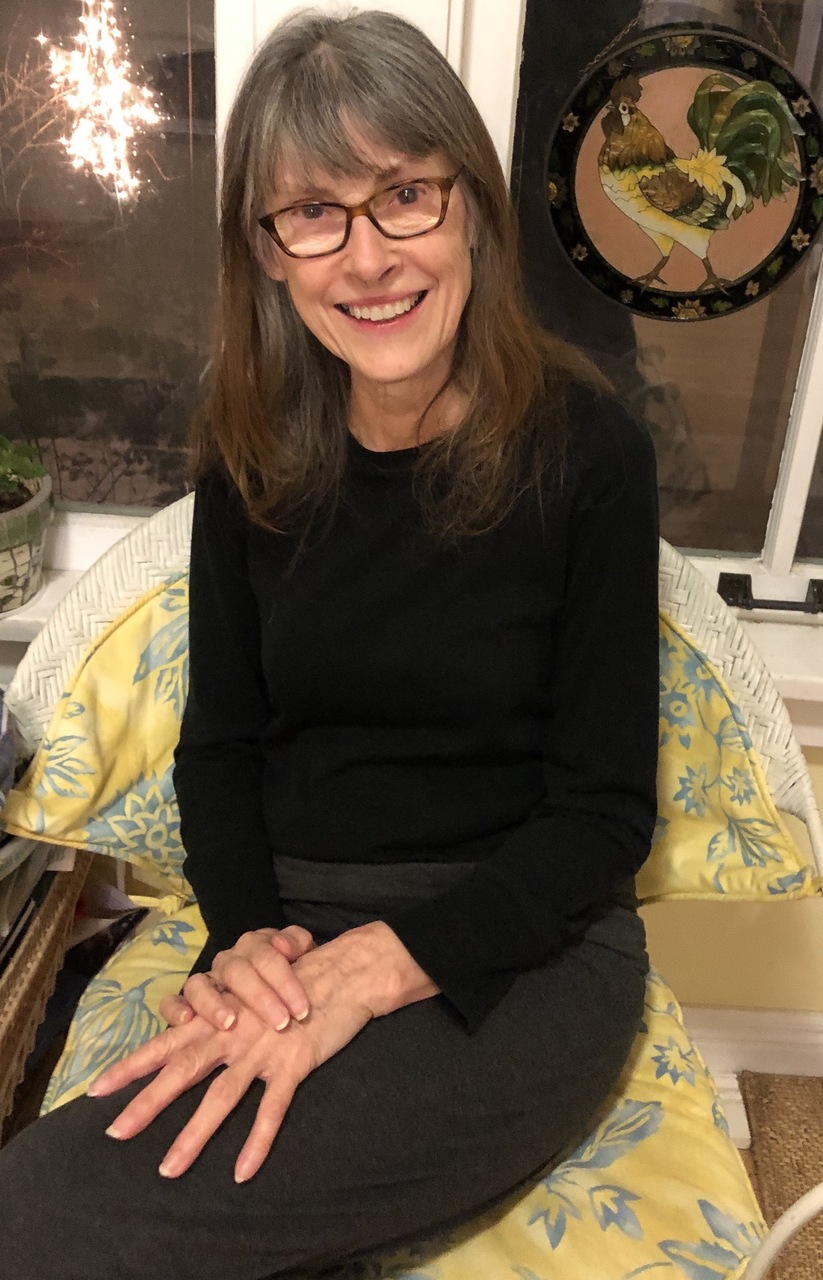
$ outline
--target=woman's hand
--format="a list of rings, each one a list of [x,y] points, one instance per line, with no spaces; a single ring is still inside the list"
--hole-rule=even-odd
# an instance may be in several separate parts
[[[210,1138],[244,1096],[254,1079],[261,1079],[266,1085],[254,1122],[235,1163],[234,1178],[240,1183],[254,1176],[266,1158],[299,1084],[318,1066],[351,1041],[372,1016],[367,1008],[339,1000],[314,1006],[310,1018],[302,1024],[292,1021],[285,1032],[275,1032],[231,997],[238,1018],[230,1031],[217,1031],[198,1015],[183,1027],[169,1028],[102,1076],[89,1091],[95,1096],[107,1094],[153,1071],[159,1072],[117,1117],[107,1131],[113,1138],[128,1139],[141,1132],[172,1101],[220,1067],[226,1067],[211,1083],[196,1110],[172,1144],[158,1168],[164,1177],[174,1178],[187,1171]]]
[[[235,1165],[235,1180],[244,1182],[259,1169],[269,1151],[296,1090],[309,1073],[350,1042],[371,1018],[434,994],[438,991],[387,926],[378,921],[349,931],[298,958],[294,967],[311,1003],[310,1016],[302,1022],[292,1021],[284,1032],[274,1031],[230,993],[223,998],[237,1017],[231,1030],[217,1030],[198,1014],[182,1025],[168,1028],[96,1080],[88,1091],[93,1096],[105,1096],[148,1074],[159,1073],[117,1117],[107,1132],[113,1137],[127,1140],[143,1130],[168,1104],[223,1065],[225,1069],[212,1082],[197,1109],[170,1148],[160,1166],[162,1175],[175,1178],[188,1169],[216,1130],[243,1097],[254,1079],[264,1080],[266,1088],[255,1121]]]
[[[282,930],[262,929],[244,934],[231,949],[216,954],[210,974],[195,974],[188,978],[183,988],[183,994],[164,997],[160,1004],[160,1014],[173,1027],[182,1026],[198,1014],[216,1030],[229,1030],[234,1024],[238,1015],[222,993],[230,991],[265,1024],[276,1031],[285,1031],[293,1018],[300,1022],[308,1016],[310,1006],[306,992],[293,967],[295,961],[315,947],[311,932],[299,926],[291,925]]]
[[[282,1033],[274,1030],[230,992],[222,997],[236,1019],[230,1030],[218,1030],[198,1014],[179,1026],[168,1028],[96,1080],[88,1091],[93,1096],[106,1096],[154,1071],[157,1076],[130,1101],[106,1132],[116,1139],[127,1139],[141,1132],[173,1100],[221,1067],[226,1067],[211,1083],[194,1114],[173,1143],[160,1165],[162,1176],[175,1177],[186,1171],[256,1078],[265,1081],[265,1091],[252,1128],[235,1163],[235,1180],[242,1182],[254,1175],[265,1160],[299,1084],[316,1068],[351,1041],[370,1019],[437,993],[437,988],[417,965],[388,926],[379,921],[350,930],[322,946],[306,951],[293,966],[310,1003],[310,1014],[302,1023],[293,1019]]]

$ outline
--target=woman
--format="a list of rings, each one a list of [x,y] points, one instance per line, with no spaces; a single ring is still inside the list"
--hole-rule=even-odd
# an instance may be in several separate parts
[[[631,883],[648,852],[654,820],[657,701],[656,501],[650,441],[575,355],[536,328],[521,304],[513,214],[490,138],[457,77],[419,30],[392,16],[368,12],[340,20],[303,14],[281,25],[259,51],[236,100],[226,135],[221,227],[221,329],[210,404],[195,433],[198,475],[191,562],[191,683],[175,768],[187,864],[210,940],[182,995],[164,1006],[172,1027],[94,1084],[92,1094],[30,1127],[2,1154],[6,1276],[226,1280],[302,1275],[469,1218],[536,1175],[583,1135],[626,1060],[640,1019],[647,959]]]

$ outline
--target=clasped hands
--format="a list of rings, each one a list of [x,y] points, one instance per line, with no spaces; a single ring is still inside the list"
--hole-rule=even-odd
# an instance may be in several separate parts
[[[243,935],[232,949],[216,954],[210,975],[192,975],[183,987],[183,996],[165,997],[160,1010],[171,1026],[93,1081],[88,1093],[103,1097],[155,1071],[155,1078],[133,1098],[106,1131],[116,1139],[129,1139],[145,1129],[165,1107],[187,1090],[222,1067],[158,1167],[163,1177],[177,1177],[189,1168],[213,1134],[240,1101],[256,1078],[266,1086],[256,1116],[234,1166],[235,1181],[242,1182],[253,1176],[265,1160],[300,1082],[353,1039],[370,1019],[437,993],[437,989],[389,927],[379,920],[348,931],[317,947],[309,931],[293,925],[283,930],[265,929]]]

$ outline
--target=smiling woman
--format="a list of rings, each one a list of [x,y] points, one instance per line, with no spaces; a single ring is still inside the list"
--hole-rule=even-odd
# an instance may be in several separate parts
[[[292,304],[309,331],[348,367],[350,383],[349,429],[368,448],[386,450],[416,445],[437,435],[466,415],[466,394],[451,378],[458,328],[471,288],[471,263],[467,205],[456,176],[442,176],[449,161],[437,154],[419,160],[373,145],[362,136],[353,141],[363,163],[376,173],[419,174],[387,189],[373,190],[373,179],[335,180],[329,175],[318,178],[316,189],[338,189],[341,202],[295,204],[261,222],[270,231],[282,227],[290,243],[284,243],[279,233],[273,238],[280,251],[262,259],[263,269],[273,280],[287,284]],[[287,168],[277,186],[283,198],[300,185]]]
[[[0,1250],[9,1279],[242,1280],[317,1274],[350,1258],[466,1220],[538,1175],[593,1126],[595,1113],[623,1066],[640,1023],[647,960],[632,886],[654,831],[657,724],[657,511],[652,444],[581,356],[537,327],[523,305],[513,213],[491,138],[455,73],[416,27],[382,12],[325,18],[309,13],[288,20],[262,45],[241,88],[226,130],[221,213],[221,308],[208,405],[193,427],[197,471],[190,572],[190,680],[174,771],[186,872],[209,935],[183,991],[160,1006],[171,1027],[105,1072],[83,1097],[49,1114],[0,1153],[4,1211]]]

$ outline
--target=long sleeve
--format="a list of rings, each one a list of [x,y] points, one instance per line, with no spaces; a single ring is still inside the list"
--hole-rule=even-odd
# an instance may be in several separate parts
[[[248,526],[227,483],[213,472],[198,485],[195,498],[190,569],[190,673],[189,690],[175,760],[174,778],[181,818],[181,836],[186,853],[185,872],[195,892],[210,938],[196,968],[207,968],[215,951],[231,946],[246,929],[285,925],[262,811],[264,760],[261,737],[271,717],[262,670],[259,613],[247,570]]]
[[[434,899],[384,917],[416,960],[438,985],[470,1031],[476,1028],[521,970],[543,963],[571,941],[591,910],[614,899],[647,858],[655,820],[658,695],[657,566],[658,529],[654,455],[648,435],[615,401],[605,401],[599,406],[568,480],[573,487],[568,526],[565,589],[553,642],[544,756],[545,793],[527,820],[507,835],[500,847],[457,886]]]

